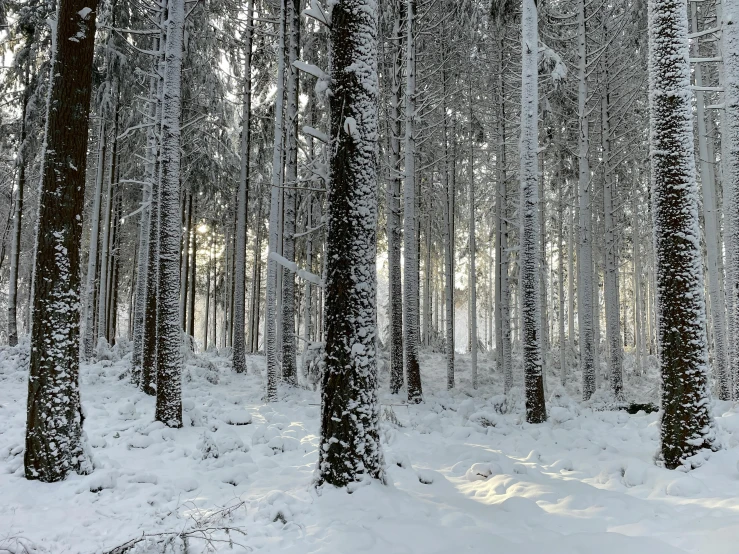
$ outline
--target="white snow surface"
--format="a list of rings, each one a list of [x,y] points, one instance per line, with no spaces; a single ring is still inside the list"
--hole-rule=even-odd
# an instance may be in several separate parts
[[[280,387],[278,403],[263,402],[266,380],[263,356],[248,357],[249,375],[232,373],[229,359],[212,355],[187,360],[183,377],[184,428],[175,430],[154,422],[154,401],[120,377],[130,360],[82,365],[80,381],[87,441],[96,468],[90,476],[73,475],[62,483],[46,484],[23,478],[23,450],[27,380],[27,346],[0,349],[0,552],[102,553],[146,533],[177,532],[210,526],[213,551],[201,540],[189,538],[187,552],[376,553],[475,553],[620,554],[735,553],[739,537],[739,407],[723,401],[713,404],[724,449],[712,455],[704,466],[688,474],[659,468],[651,461],[658,444],[658,416],[596,409],[577,400],[577,391],[547,391],[549,422],[537,426],[524,423],[520,387],[511,392],[516,401],[503,402],[501,378],[491,373],[492,359],[480,356],[480,389],[471,389],[469,357],[457,356],[457,390],[446,392],[445,358],[441,355],[421,351],[425,404],[398,407],[405,395],[389,396],[387,363],[380,363],[383,444],[389,485],[374,482],[351,493],[331,488],[315,491],[312,482],[317,456],[320,408],[318,392]],[[133,548],[130,553],[161,553],[154,536]],[[630,371],[626,371],[626,391],[635,390]],[[232,527],[228,535],[218,528]]]

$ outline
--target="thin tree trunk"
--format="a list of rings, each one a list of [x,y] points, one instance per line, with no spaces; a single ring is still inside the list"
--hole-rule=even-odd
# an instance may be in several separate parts
[[[247,9],[247,26],[245,44],[246,58],[244,72],[244,98],[242,108],[242,119],[240,165],[240,176],[237,203],[236,238],[234,284],[234,310],[232,315],[233,327],[233,368],[238,373],[245,373],[247,369],[245,357],[245,305],[246,285],[245,281],[248,202],[250,179],[251,117],[251,84],[253,7],[253,0],[248,0]]]
[[[418,334],[419,328],[418,292],[419,285],[417,239],[416,234],[416,174],[415,166],[416,146],[415,142],[416,94],[416,55],[415,34],[416,0],[406,0],[406,41],[405,144],[404,214],[404,339],[408,400],[412,403],[418,403],[423,400],[422,387],[418,354],[419,340]]]
[[[546,413],[543,382],[543,369],[541,334],[541,301],[539,263],[538,172],[537,156],[538,144],[538,23],[537,7],[534,0],[523,0],[522,27],[522,87],[520,168],[521,190],[520,214],[521,220],[521,238],[520,255],[523,359],[526,399],[526,418],[528,423],[540,423],[546,420]]]
[[[10,268],[8,292],[8,342],[11,347],[17,345],[18,341],[17,318],[17,301],[18,277],[24,196],[26,177],[26,162],[25,158],[26,152],[27,128],[27,108],[30,95],[29,70],[30,62],[26,62],[24,70],[24,87],[21,117],[21,127],[20,144],[17,157],[18,171],[17,189],[13,217],[12,239],[10,257]]]
[[[293,64],[299,58],[300,46],[300,0],[287,0],[286,16],[290,26],[288,50],[288,60],[289,70],[287,88],[287,123],[286,168],[285,177],[288,187],[283,190],[283,257],[290,262],[295,263],[296,198],[298,151],[298,115],[299,71]],[[282,290],[282,378],[289,385],[298,386],[297,371],[295,323],[296,290],[295,285],[295,274],[287,268],[282,268],[283,281]]]
[[[394,50],[390,102],[389,167],[390,174],[387,185],[387,230],[388,248],[390,344],[390,392],[397,395],[404,383],[403,354],[403,286],[401,272],[401,234],[399,197],[401,193],[400,155],[401,115],[400,111],[401,101],[401,87],[403,60],[402,39],[401,30],[404,11],[401,0],[397,0],[394,5],[396,11],[393,28]]]
[[[578,70],[579,89],[578,96],[578,119],[579,123],[578,142],[579,190],[578,277],[577,289],[578,297],[578,320],[580,356],[580,364],[582,375],[582,394],[584,400],[588,400],[596,390],[596,375],[593,306],[593,271],[591,186],[588,154],[589,144],[589,124],[587,106],[587,51],[586,28],[586,0],[578,0],[578,55],[579,59]]]
[[[476,252],[475,225],[474,155],[474,139],[472,125],[472,85],[471,80],[469,85],[470,137],[468,198],[469,210],[469,256],[470,262],[469,269],[470,345],[472,380],[473,389],[477,389],[478,383],[477,351],[478,343],[477,329]]]
[[[285,43],[286,4],[287,0],[280,0],[278,54],[277,87],[275,106],[275,122],[270,199],[269,242],[268,250],[270,254],[278,251],[278,242],[280,234],[279,223],[279,202],[282,170],[283,134],[283,112],[284,78],[285,63],[284,59]],[[276,322],[277,314],[277,265],[275,261],[268,257],[267,264],[267,281],[265,327],[266,338],[265,347],[267,362],[267,400],[271,402],[277,400],[277,382],[278,378]]]

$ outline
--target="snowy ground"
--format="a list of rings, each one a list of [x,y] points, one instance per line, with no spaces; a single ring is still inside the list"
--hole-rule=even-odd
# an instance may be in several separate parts
[[[210,547],[220,552],[349,553],[422,553],[673,554],[677,553],[736,554],[739,541],[739,409],[726,402],[714,405],[726,449],[713,455],[705,466],[689,474],[660,469],[651,462],[658,439],[657,415],[593,410],[561,394],[550,401],[548,423],[534,427],[521,422],[521,401],[511,408],[516,413],[502,414],[499,383],[483,357],[481,387],[471,395],[468,358],[460,355],[457,391],[446,392],[442,356],[424,353],[422,363],[426,401],[422,406],[386,406],[383,433],[389,485],[371,484],[352,493],[325,489],[319,496],[311,485],[316,456],[319,408],[316,391],[280,389],[282,401],[272,405],[263,404],[263,357],[248,358],[250,375],[232,375],[227,358],[212,357],[189,360],[184,384],[185,428],[171,431],[153,422],[154,402],[118,376],[127,368],[127,360],[82,367],[81,388],[86,417],[85,428],[96,466],[94,473],[51,485],[24,480],[22,464],[26,392],[21,349],[0,349],[0,553],[37,552],[57,554],[106,552],[144,534],[160,534],[134,545],[130,553],[159,553],[169,533],[189,532],[187,553],[207,552],[207,543],[193,535],[212,537]],[[401,403],[383,392],[384,404]],[[172,552],[180,552],[181,539],[174,539]]]

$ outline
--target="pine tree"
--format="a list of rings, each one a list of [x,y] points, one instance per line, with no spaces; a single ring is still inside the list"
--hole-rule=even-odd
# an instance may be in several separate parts
[[[376,270],[377,178],[376,157],[378,135],[377,20],[377,3],[373,0],[340,0],[333,5],[330,30],[331,66],[330,128],[331,144],[326,263],[326,353],[322,392],[321,436],[317,482],[341,486],[369,477],[383,479],[384,471],[379,435],[379,406],[377,398],[376,337]]]
[[[538,40],[537,9],[534,0],[524,0],[522,18],[522,92],[520,158],[521,198],[520,210],[521,214],[521,283],[523,357],[526,397],[526,414],[528,423],[539,423],[546,420],[543,380],[543,367],[541,331],[541,306],[539,260],[539,228],[538,165],[537,161],[538,139]]]
[[[156,420],[170,427],[182,427],[181,378],[182,369],[181,338],[179,313],[180,263],[179,259],[181,232],[180,201],[180,154],[181,70],[182,64],[185,0],[169,0],[162,103],[161,152],[159,183],[159,245],[158,252],[159,274],[157,312],[157,365]]]
[[[85,463],[82,442],[83,417],[79,393],[80,273],[81,222],[84,199],[90,97],[97,2],[86,0],[60,0],[56,14],[47,105],[47,114],[34,273],[30,369],[24,462],[26,478],[50,482],[62,480],[71,472],[83,470]]]
[[[670,469],[699,464],[694,456],[704,449],[716,448],[714,425],[710,411],[708,383],[708,365],[703,272],[698,210],[699,194],[695,172],[691,103],[687,3],[671,0],[650,0],[649,5],[649,77],[651,142],[652,193],[656,262],[659,359],[662,383],[661,446],[659,458]]]

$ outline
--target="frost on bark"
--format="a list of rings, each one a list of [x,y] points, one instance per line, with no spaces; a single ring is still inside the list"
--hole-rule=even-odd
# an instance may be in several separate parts
[[[393,31],[392,35],[395,40],[393,44],[394,52],[391,79],[391,91],[389,101],[390,116],[389,127],[389,162],[390,174],[387,185],[387,222],[390,322],[390,389],[392,394],[398,394],[404,383],[403,354],[403,306],[401,264],[401,241],[400,208],[399,201],[401,190],[400,164],[401,160],[400,147],[401,125],[401,89],[403,57],[401,30],[401,15],[404,11],[400,0],[395,2]]]
[[[50,482],[62,480],[71,472],[86,469],[82,441],[83,418],[79,392],[80,272],[81,221],[83,212],[91,82],[97,2],[88,0],[60,0],[54,24],[46,126],[36,239],[32,317],[31,348],[24,461],[26,478]]]
[[[169,0],[168,5],[168,19],[165,55],[162,106],[159,207],[159,247],[158,251],[159,277],[157,313],[157,386],[155,419],[170,427],[182,427],[181,378],[182,368],[181,339],[179,308],[181,220],[180,211],[180,144],[181,72],[183,45],[184,15],[184,0]]]
[[[270,198],[270,208],[268,250],[269,254],[278,253],[279,225],[279,203],[282,168],[283,145],[282,141],[283,129],[284,64],[286,0],[280,0],[279,36],[277,54],[278,61],[277,78],[277,88],[275,98],[275,119]],[[277,262],[268,255],[267,266],[265,332],[265,347],[267,366],[267,401],[277,401],[278,364],[277,359],[277,329],[276,325],[277,311]]]
[[[739,362],[737,355],[739,348],[737,341],[739,325],[739,170],[739,0],[724,0],[722,11],[722,52],[724,64],[723,84],[725,91],[724,123],[722,127],[722,137],[726,138],[722,150],[724,183],[727,190],[729,216],[726,221],[730,240],[726,240],[727,248],[727,286],[727,303],[730,308],[730,339],[729,374],[726,385],[733,382],[732,392],[734,400],[739,399]]]
[[[504,389],[506,393],[513,387],[510,309],[508,234],[506,148],[506,123],[504,77],[504,56],[505,36],[504,25],[506,13],[498,11],[496,22],[496,39],[499,45],[497,59],[496,94],[497,108],[496,113],[497,147],[496,170],[497,183],[496,206],[496,266],[495,293],[496,297],[495,308],[496,358],[499,372],[504,376]]]
[[[321,437],[317,482],[343,486],[369,478],[384,479],[384,465],[379,436],[379,406],[377,396],[376,340],[376,267],[377,181],[376,155],[378,135],[377,20],[377,3],[373,0],[340,0],[333,5],[330,35],[331,59],[330,133],[331,139],[330,175],[328,201],[325,314],[326,348],[322,393]]]
[[[521,200],[520,205],[521,228],[520,267],[523,359],[526,399],[526,418],[528,423],[540,423],[546,420],[546,413],[543,382],[543,366],[541,336],[541,306],[539,260],[539,228],[538,165],[537,161],[538,139],[538,17],[534,0],[523,0],[522,25],[522,90],[520,156]]]
[[[25,183],[26,185],[26,162],[25,158],[27,133],[27,110],[31,89],[29,81],[29,62],[24,69],[24,85],[23,100],[21,110],[21,125],[20,144],[17,159],[18,174],[16,198],[13,209],[13,223],[11,243],[7,312],[8,330],[8,344],[15,347],[18,342],[17,317],[17,295],[22,223]]]
[[[578,99],[578,119],[579,123],[578,138],[578,195],[579,217],[577,263],[578,269],[577,291],[578,297],[578,320],[580,355],[580,366],[582,374],[582,394],[584,400],[588,400],[596,390],[595,345],[593,307],[592,211],[590,170],[588,157],[589,141],[589,123],[587,107],[587,53],[585,0],[579,0],[578,21],[578,78],[579,82]]]
[[[251,102],[252,25],[253,7],[253,0],[249,0],[247,7],[247,26],[245,44],[246,59],[244,73],[244,99],[242,107],[242,118],[240,164],[240,176],[237,201],[236,236],[234,283],[233,338],[233,368],[238,373],[245,373],[247,369],[245,357],[246,350],[245,343],[246,288],[245,283],[248,198],[250,179]]]
[[[405,115],[406,119],[405,142],[404,214],[404,325],[404,342],[408,400],[414,404],[423,400],[418,350],[419,346],[419,280],[416,208],[415,143],[416,91],[416,61],[414,29],[416,4],[414,0],[406,0],[406,70]]]
[[[687,7],[685,2],[676,0],[650,0],[649,5],[649,46],[650,151],[652,174],[652,193],[656,262],[657,334],[662,388],[661,446],[659,458],[668,468],[696,466],[700,461],[695,455],[704,449],[715,449],[715,430],[710,408],[703,272],[699,222],[699,194],[695,173],[691,103]]]
[[[287,92],[287,116],[285,164],[285,176],[287,187],[283,189],[283,246],[282,255],[289,262],[295,263],[296,198],[298,155],[298,120],[299,70],[292,64],[298,60],[300,47],[300,22],[299,18],[300,8],[300,0],[286,0],[286,16],[290,26],[287,56],[289,69]],[[282,378],[286,383],[294,386],[298,385],[297,372],[295,326],[295,272],[286,267],[282,269]]]

